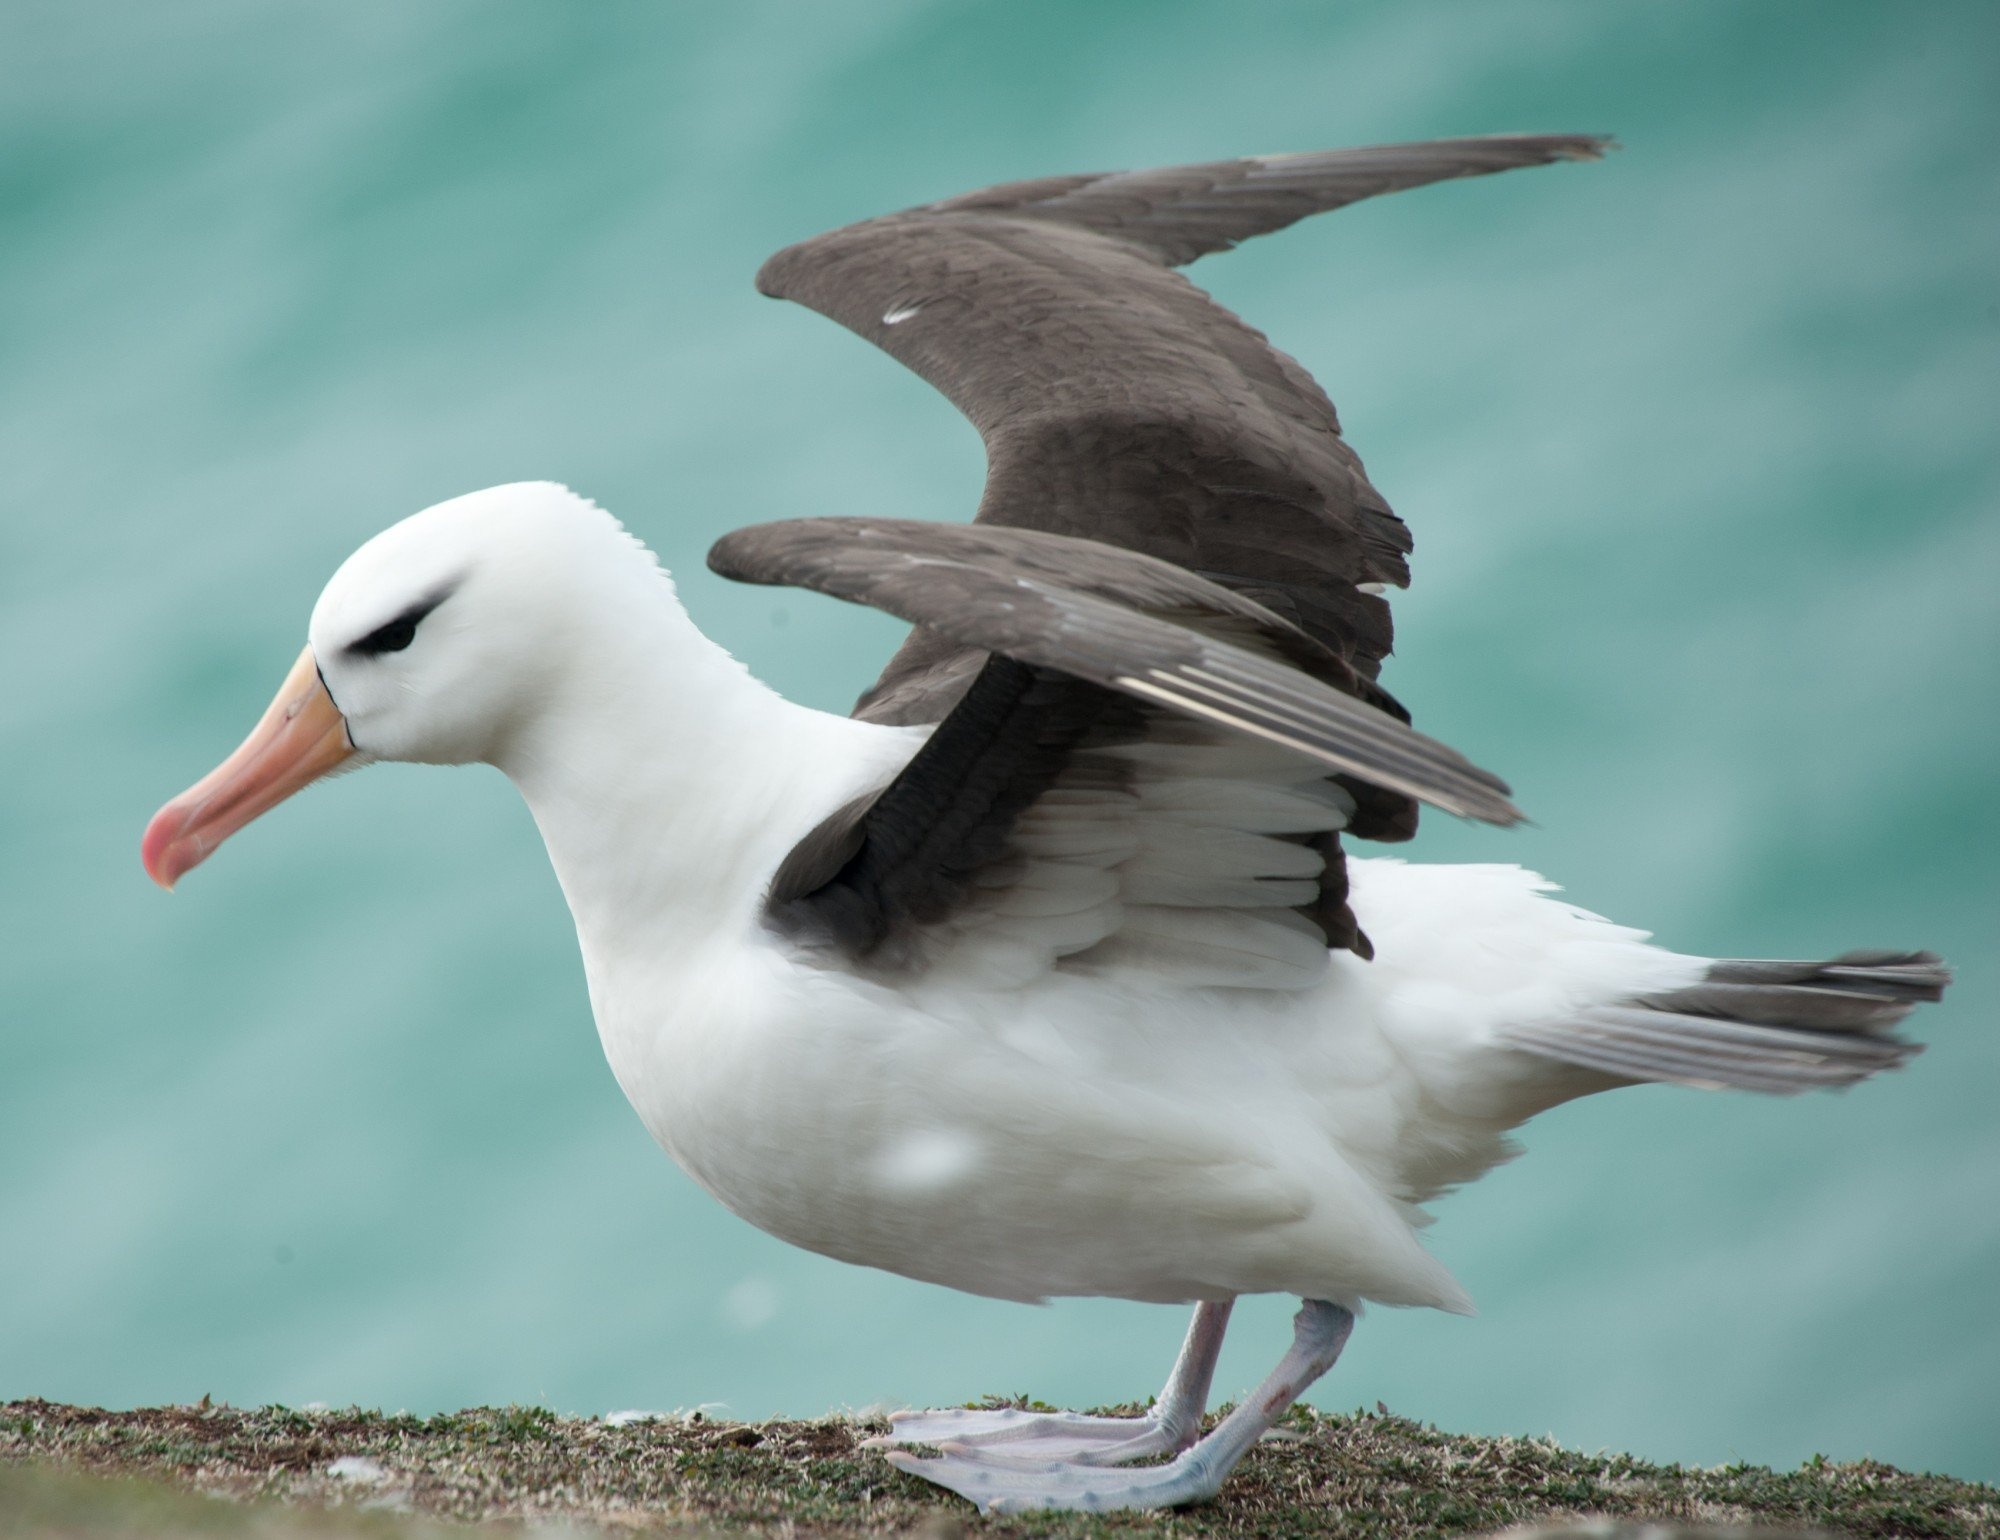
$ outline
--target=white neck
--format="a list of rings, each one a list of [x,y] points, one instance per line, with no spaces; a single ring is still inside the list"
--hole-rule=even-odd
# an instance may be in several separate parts
[[[834,808],[891,773],[911,749],[908,735],[797,706],[768,688],[697,630],[658,573],[623,602],[614,599],[591,616],[568,674],[495,761],[520,789],[537,821],[576,923],[595,998],[630,968],[649,971],[738,942],[755,927],[768,879],[793,843]]]

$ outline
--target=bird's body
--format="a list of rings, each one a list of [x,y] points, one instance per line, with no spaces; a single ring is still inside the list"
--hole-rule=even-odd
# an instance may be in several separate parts
[[[1559,1021],[1575,1002],[1605,1003],[1699,979],[1707,963],[1647,948],[1630,933],[1547,900],[1517,867],[1419,867],[1356,862],[1356,907],[1396,964],[1338,963],[1319,986],[1278,1000],[1232,998],[1121,977],[1050,979],[999,995],[942,988],[930,999],[798,967],[760,937],[723,941],[659,997],[660,969],[647,958],[612,958],[586,938],[600,1029],[619,1082],[659,1143],[729,1209],[781,1239],[819,1253],[978,1294],[1021,1300],[1082,1295],[1171,1303],[1270,1293],[1468,1310],[1469,1298],[1416,1239],[1423,1199],[1481,1174],[1509,1152],[1504,1132],[1574,1089],[1577,1075],[1495,1042],[1492,1028],[1517,1019]]]
[[[606,1058],[659,1144],[730,1209],[782,1239],[821,1253],[976,1293],[1023,1300],[1077,1294],[1177,1302],[1263,1292],[1465,1309],[1466,1296],[1415,1238],[1419,1204],[1504,1158],[1509,1127],[1601,1080],[1499,1042],[1501,1026],[1567,1020],[1581,1007],[1642,997],[1696,981],[1706,967],[1548,897],[1537,878],[1514,867],[1352,862],[1353,905],[1377,952],[1370,962],[1339,952],[1303,987],[1258,989],[1186,983],[1161,962],[990,975],[996,945],[978,934],[912,980],[826,967],[766,924],[763,905],[781,861],[827,814],[899,773],[928,734],[800,708],[763,687],[689,626],[663,574],[597,510],[552,486],[510,489],[511,496],[567,516],[633,587],[632,604],[591,607],[605,634],[575,651],[589,671],[552,689],[562,713],[497,756],[534,811],[575,918]]]
[[[1502,826],[1519,820],[1502,781],[1417,731],[1377,678],[1391,638],[1383,587],[1406,582],[1409,543],[1307,373],[1171,270],[1199,255],[1378,191],[1598,153],[1599,141],[1555,136],[1457,141],[1006,185],[818,236],[771,259],[759,287],[820,309],[907,362],[965,409],[988,445],[989,481],[974,527],[847,518],[754,525],[718,541],[709,563],[730,578],[811,588],[889,610],[918,629],[849,718],[786,703],[695,630],[654,558],[603,510],[548,482],[496,487],[421,512],[365,544],[327,585],[293,676],[244,748],[156,818],[144,841],[148,870],[169,883],[259,812],[323,773],[370,758],[497,765],[524,793],[573,911],[606,1057],[653,1137],[727,1207],[782,1239],[827,1255],[984,1295],[1199,1302],[1183,1358],[1147,1420],[930,1413],[897,1422],[893,1462],[997,1507],[1145,1507],[1211,1495],[1234,1461],[1336,1356],[1363,1301],[1466,1310],[1467,1294],[1419,1242],[1425,1202],[1507,1157],[1509,1130],[1567,1098],[1652,1080],[1785,1093],[1858,1082],[1916,1051],[1890,1029],[1948,978],[1929,953],[1853,952],[1823,963],[1685,958],[1561,902],[1521,868],[1352,860],[1346,841],[1407,839],[1421,802]],[[1294,1351],[1214,1433],[1195,1441],[1230,1300],[1263,1291],[1304,1298]]]

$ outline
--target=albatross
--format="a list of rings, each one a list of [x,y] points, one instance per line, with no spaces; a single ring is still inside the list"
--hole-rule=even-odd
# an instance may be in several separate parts
[[[1012,182],[845,227],[778,252],[756,281],[871,340],[944,393],[982,434],[989,472],[970,526],[861,517],[793,519],[733,531],[708,557],[726,578],[809,589],[890,612],[914,629],[849,717],[785,701],[695,628],[654,556],[604,509],[553,483],[503,485],[429,507],[367,542],[337,570],[311,613],[307,646],[248,740],[148,825],[143,863],[167,887],[257,816],[319,777],[379,760],[496,765],[523,793],[573,913],[604,1053],[657,1143],[728,1209],[786,1241],[842,1260],[1008,1301],[1094,1295],[1195,1306],[1184,1346],[1150,1412],[1134,1419],[1000,1409],[900,1413],[877,1443],[894,1464],[995,1510],[1149,1508],[1212,1497],[1240,1457],[1336,1359],[1364,1302],[1467,1311],[1468,1295],[1418,1239],[1428,1201],[1504,1160],[1518,1124],[1570,1098],[1651,1081],[1781,1095],[1860,1082],[1918,1051],[1893,1028],[1950,977],[1934,954],[1877,950],[1802,961],[1686,957],[1562,901],[1525,869],[1353,858],[1349,843],[1407,840],[1421,804],[1500,826],[1520,820],[1503,781],[1418,730],[1378,679],[1411,544],[1307,371],[1175,271],[1196,258],[1366,197],[1446,179],[1600,156],[1602,139],[1507,135]],[[1211,1378],[1234,1299],[1270,1291],[1300,1298],[1293,1345],[1256,1391],[1204,1433]]]

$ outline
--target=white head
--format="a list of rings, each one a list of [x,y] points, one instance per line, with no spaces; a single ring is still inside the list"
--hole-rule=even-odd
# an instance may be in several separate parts
[[[644,629],[664,612],[685,623],[666,575],[646,548],[596,505],[553,483],[516,483],[469,494],[421,511],[370,540],[341,565],[313,609],[306,647],[262,721],[230,759],[155,815],[142,843],[147,870],[168,887],[238,829],[308,783],[334,771],[378,759],[436,763],[503,762],[518,736],[541,717],[560,692],[589,688],[589,670],[577,667],[603,639]]]
[[[362,546],[339,567],[313,609],[307,637],[322,682],[343,715],[354,748],[371,759],[453,764],[498,761],[512,735],[545,705],[563,671],[607,617],[636,603],[655,608],[673,595],[670,581],[647,549],[598,506],[554,483],[517,483],[476,492],[433,506],[391,527]]]

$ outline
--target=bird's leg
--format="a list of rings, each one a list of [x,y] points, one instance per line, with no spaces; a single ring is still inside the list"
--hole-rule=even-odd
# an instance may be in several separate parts
[[[1295,1319],[1295,1341],[1275,1371],[1210,1433],[1160,1466],[1113,1468],[1081,1458],[1035,1463],[1015,1449],[1001,1451],[945,1439],[940,1457],[922,1458],[907,1450],[891,1449],[886,1458],[900,1469],[956,1491],[990,1513],[1061,1509],[1087,1511],[1165,1507],[1200,1501],[1214,1495],[1240,1458],[1337,1359],[1355,1320],[1350,1310],[1329,1302],[1307,1300]]]
[[[892,1414],[890,1434],[866,1441],[863,1447],[890,1448],[907,1444],[946,1445],[992,1453],[995,1458],[1037,1466],[1071,1459],[1090,1464],[1115,1464],[1182,1451],[1196,1441],[1233,1301],[1199,1303],[1174,1367],[1154,1407],[1141,1418],[1095,1417],[1071,1412],[1039,1413],[1011,1408],[938,1410]]]
[[[1197,1441],[1234,1300],[1198,1303],[1180,1353],[1149,1417],[1168,1442],[1160,1452],[1179,1452]]]

